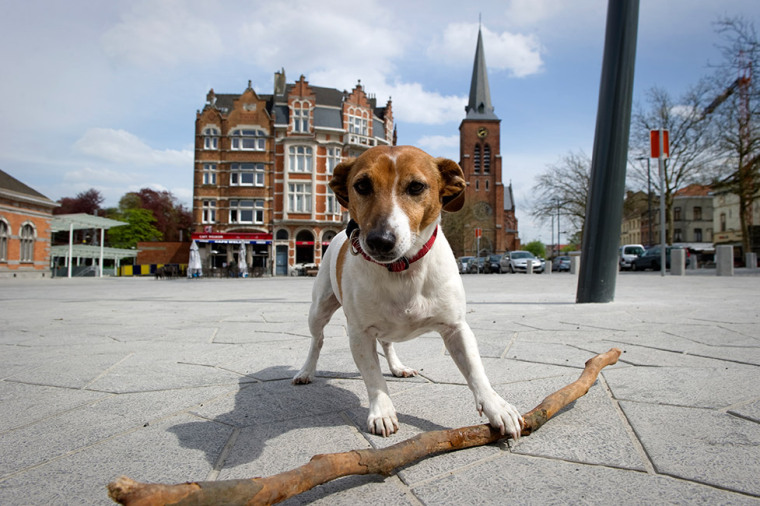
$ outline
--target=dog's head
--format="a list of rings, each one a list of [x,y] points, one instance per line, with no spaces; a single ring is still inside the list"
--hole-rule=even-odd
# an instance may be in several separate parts
[[[330,186],[341,204],[348,209],[353,220],[357,222],[361,231],[359,238],[362,249],[377,262],[384,263],[393,262],[422,246],[432,232],[432,226],[437,224],[442,210],[458,211],[464,203],[465,182],[462,171],[458,164],[448,159],[432,157],[423,151],[410,146],[379,146],[370,149],[355,159],[339,164],[334,170]]]

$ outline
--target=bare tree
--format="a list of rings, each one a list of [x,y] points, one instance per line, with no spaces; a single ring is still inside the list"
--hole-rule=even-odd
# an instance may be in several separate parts
[[[760,69],[760,43],[753,23],[739,17],[720,19],[715,26],[722,39],[721,50],[723,61],[717,66],[713,81],[714,100],[705,110],[705,115],[713,117],[715,125],[716,146],[722,161],[720,166],[723,170],[718,185],[739,196],[739,210],[743,252],[751,251],[751,232],[754,226],[752,208],[760,193],[760,87],[752,74],[753,69]]]
[[[707,82],[701,82],[675,100],[663,88],[653,87],[648,91],[645,105],[637,104],[633,112],[630,145],[631,159],[640,161],[650,158],[650,131],[662,128],[669,131],[669,157],[666,161],[664,172],[664,186],[660,181],[657,163],[651,164],[651,181],[654,188],[659,192],[664,188],[667,226],[666,231],[666,242],[672,245],[673,218],[673,197],[680,188],[695,182],[705,182],[709,180],[715,157],[714,147],[710,134],[710,118],[703,115],[706,103],[711,95]],[[649,164],[645,163],[630,164],[629,180],[648,190],[647,184]]]
[[[533,216],[542,221],[549,220],[559,212],[563,219],[568,219],[576,231],[582,230],[585,219],[586,208],[590,185],[590,176],[591,160],[584,152],[580,151],[576,153],[570,152],[562,157],[557,163],[547,166],[546,170],[537,176],[533,191],[535,200],[531,212]]]

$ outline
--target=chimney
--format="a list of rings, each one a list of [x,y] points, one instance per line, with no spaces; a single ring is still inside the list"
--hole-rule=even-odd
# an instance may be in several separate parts
[[[283,96],[285,93],[286,81],[286,77],[284,68],[281,68],[281,71],[275,72],[274,77],[274,96]]]

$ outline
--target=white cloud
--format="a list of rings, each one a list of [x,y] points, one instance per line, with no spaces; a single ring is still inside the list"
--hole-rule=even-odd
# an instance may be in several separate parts
[[[74,145],[75,151],[110,162],[140,166],[150,166],[157,165],[183,167],[192,167],[193,153],[189,150],[157,150],[150,147],[137,137],[127,131],[104,128],[90,128]]]
[[[118,184],[132,184],[139,178],[136,174],[124,171],[105,168],[101,168],[95,169],[91,167],[83,167],[83,168],[67,171],[64,175],[64,181],[71,183],[86,183],[92,185],[99,183]]]
[[[201,60],[209,60],[223,53],[224,49],[221,38],[216,26],[201,16],[195,15],[210,7],[206,4],[193,5],[179,0],[162,0],[160,1],[145,1],[134,4],[132,10],[121,15],[121,21],[103,34],[101,41],[106,55],[119,62],[123,61],[141,67],[157,67]]]
[[[438,135],[427,135],[420,138],[415,144],[421,148],[429,152],[430,155],[444,157],[452,159],[459,159],[460,139],[459,135],[452,135],[448,136]]]
[[[483,25],[482,31],[486,62],[489,68],[497,70],[504,70],[516,77],[523,77],[540,72],[543,66],[542,55],[544,49],[535,35],[527,35],[505,31],[500,33],[493,32]],[[473,58],[477,37],[478,25],[471,23],[451,23],[444,30],[442,36],[434,40],[428,50],[428,55],[441,61],[456,65],[471,64]]]

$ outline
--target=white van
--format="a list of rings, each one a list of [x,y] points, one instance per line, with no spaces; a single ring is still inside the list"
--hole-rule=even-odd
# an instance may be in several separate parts
[[[633,260],[644,253],[645,249],[641,244],[628,244],[620,247],[619,250],[619,266],[620,270],[631,270]]]

